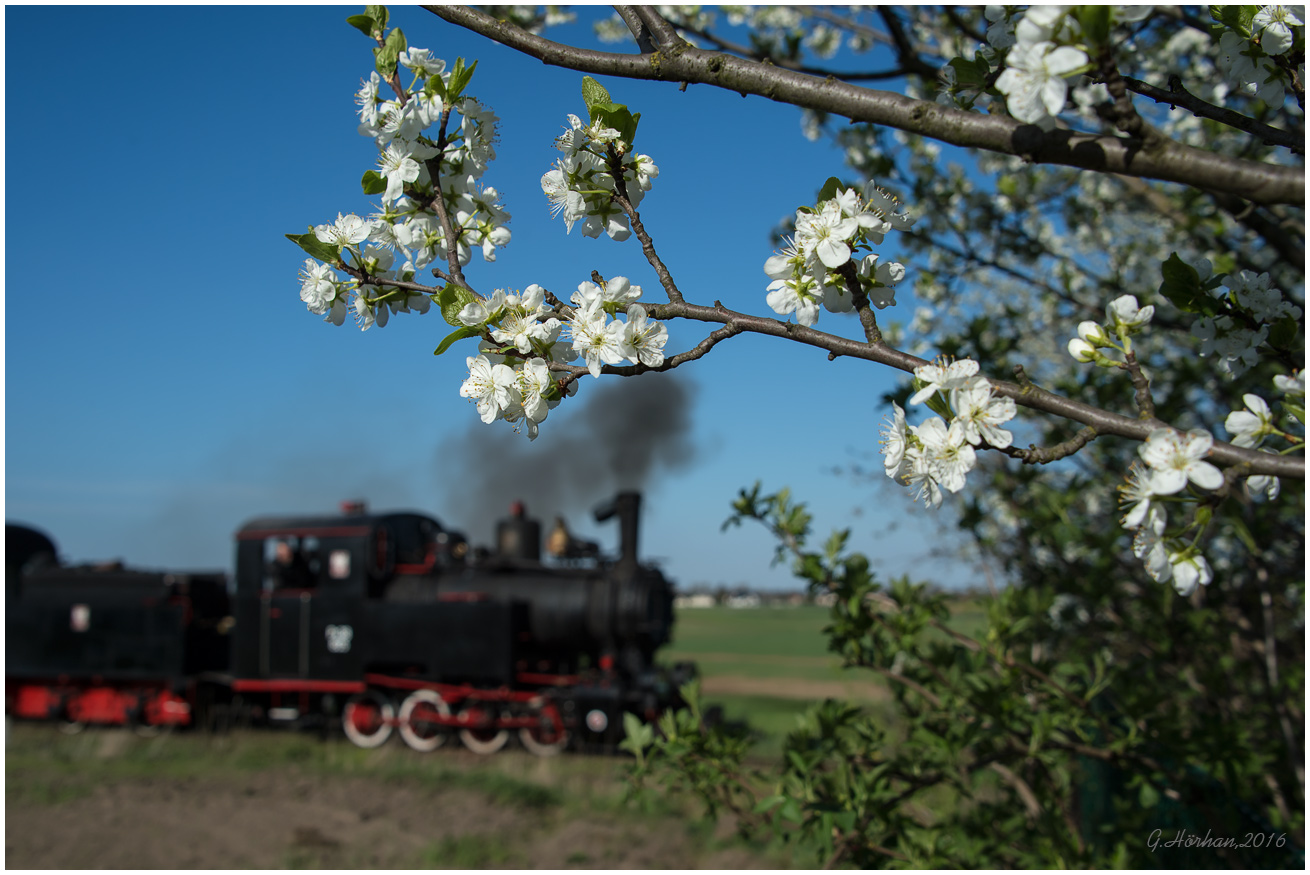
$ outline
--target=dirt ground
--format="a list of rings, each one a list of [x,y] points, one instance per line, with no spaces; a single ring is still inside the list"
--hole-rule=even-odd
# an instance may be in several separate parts
[[[505,805],[467,785],[449,788],[376,776],[308,774],[290,765],[267,770],[232,772],[204,778],[128,775],[64,794],[55,778],[42,800],[6,804],[5,859],[6,868],[95,868],[190,869],[213,868],[484,868],[609,869],[652,868],[757,868],[774,864],[731,842],[709,840],[692,849],[683,824],[666,816],[647,822],[629,812],[596,810],[565,803],[532,807]],[[430,756],[472,758],[472,754],[455,750]],[[519,751],[527,770],[534,760]]]

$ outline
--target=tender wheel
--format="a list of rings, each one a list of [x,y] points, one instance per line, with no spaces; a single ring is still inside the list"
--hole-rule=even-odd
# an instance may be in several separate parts
[[[507,744],[509,737],[508,730],[495,728],[491,726],[477,726],[460,730],[459,737],[466,748],[481,755],[488,755],[498,752]],[[495,718],[495,714],[476,704],[471,704],[461,710],[461,716],[467,716],[471,721],[491,723]]]
[[[395,708],[388,698],[380,692],[371,690],[364,693],[354,695],[346,702],[342,714],[343,732],[354,744],[362,748],[375,748],[386,742],[390,736],[395,719]]]
[[[417,690],[409,695],[402,703],[398,719],[399,734],[407,746],[419,752],[430,752],[442,746],[449,736],[450,729],[432,718],[451,716],[450,708],[435,690]]]
[[[536,727],[526,727],[519,730],[519,738],[525,749],[537,756],[554,756],[564,750],[569,741],[569,734],[563,726],[561,716],[554,704],[549,704],[538,713],[540,724]]]

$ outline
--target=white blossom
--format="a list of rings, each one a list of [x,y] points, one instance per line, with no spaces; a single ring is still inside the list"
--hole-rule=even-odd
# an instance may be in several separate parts
[[[484,355],[465,359],[469,370],[469,377],[461,386],[460,395],[475,400],[482,421],[489,424],[501,416],[503,410],[517,401],[517,382],[513,369],[503,364],[494,364]]]
[[[1211,490],[1219,488],[1223,482],[1223,474],[1213,465],[1203,460],[1213,446],[1213,437],[1202,429],[1194,429],[1184,434],[1171,429],[1163,428],[1152,431],[1145,443],[1138,448],[1139,454],[1152,471],[1152,487],[1158,495],[1169,495],[1181,491],[1189,481],[1202,488]]]
[[[1208,585],[1213,576],[1209,564],[1203,556],[1189,549],[1177,552],[1171,552],[1168,557],[1171,568],[1172,578],[1176,591],[1186,597],[1199,585]]]
[[[932,364],[921,366],[915,370],[915,378],[924,385],[908,400],[910,404],[921,404],[938,391],[948,392],[964,385],[968,378],[978,373],[978,363],[970,359],[962,359],[948,363],[942,358]]]
[[[1291,8],[1280,5],[1270,5],[1261,7],[1252,22],[1252,33],[1259,34],[1261,48],[1270,55],[1277,55],[1288,51],[1293,45],[1292,26],[1302,26],[1303,22],[1296,16]]]
[[[667,328],[664,324],[648,318],[645,308],[639,304],[632,304],[627,311],[627,320],[624,328],[626,345],[631,348],[635,357],[635,362],[651,367],[657,367],[663,364],[665,356],[663,351],[668,338]]]
[[[902,483],[908,467],[906,460],[907,438],[907,428],[904,410],[893,401],[894,414],[891,421],[885,423],[881,433],[885,468],[887,476]]]
[[[1258,396],[1248,393],[1243,398],[1247,411],[1235,411],[1229,414],[1225,421],[1225,428],[1233,438],[1231,442],[1236,446],[1246,448],[1258,447],[1263,441],[1264,436],[1271,433],[1273,429],[1273,417],[1266,402]]]
[[[1274,381],[1276,388],[1288,395],[1305,395],[1305,372],[1302,370],[1293,375],[1278,375],[1274,377]]]
[[[999,426],[1014,417],[1017,411],[1015,401],[1007,397],[994,395],[990,382],[984,377],[976,375],[966,379],[963,384],[951,391],[951,403],[956,412],[956,419],[952,422],[961,424],[966,440],[973,445],[978,445],[984,440],[993,447],[1004,449],[1013,443],[1013,434]]]
[[[1135,462],[1130,467],[1127,479],[1127,485],[1119,487],[1127,512],[1120,522],[1126,529],[1134,529],[1146,526],[1154,530],[1157,535],[1163,534],[1167,524],[1167,517],[1160,504],[1152,501],[1157,495],[1150,470]]]
[[[1006,61],[1006,68],[997,79],[996,88],[1006,95],[1008,108],[1012,116],[1023,123],[1038,123],[1063,111],[1069,87],[1064,78],[1088,63],[1088,56],[1082,50],[1067,46],[1058,46],[1050,42],[1025,43],[1021,42],[1011,49]]]
[[[1132,295],[1123,295],[1111,302],[1107,308],[1107,315],[1111,324],[1114,325],[1117,333],[1130,333],[1135,329],[1141,328],[1150,322],[1154,313],[1154,305],[1139,308],[1137,298]]]
[[[1169,553],[1161,532],[1150,526],[1144,526],[1137,529],[1133,544],[1134,555],[1143,561],[1147,571],[1154,580],[1161,582],[1169,581],[1173,574],[1173,567],[1170,561]]]
[[[335,223],[316,226],[314,230],[316,238],[321,242],[337,246],[356,245],[367,239],[370,233],[370,225],[354,213],[343,215],[339,213]]]

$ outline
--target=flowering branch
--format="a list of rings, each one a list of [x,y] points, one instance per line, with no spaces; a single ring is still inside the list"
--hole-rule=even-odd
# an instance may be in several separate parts
[[[1304,203],[1304,170],[1236,159],[1177,144],[1155,152],[1143,151],[1127,139],[1059,130],[1048,131],[1001,116],[971,113],[890,92],[867,89],[830,79],[822,79],[717,52],[687,47],[671,52],[629,55],[583,49],[546,40],[470,7],[453,6],[424,6],[435,15],[551,65],[599,75],[705,84],[842,116],[854,122],[869,122],[915,133],[953,145],[1019,156],[1034,163],[1047,163],[1163,180],[1239,195],[1256,203]]]
[[[636,234],[642,246],[643,252],[656,273],[671,302],[677,303],[683,301],[683,297],[668,269],[657,254],[653,241],[640,220],[639,214],[629,198],[627,186],[620,157],[611,144],[608,148],[607,153],[610,174],[614,181],[615,190],[612,196],[615,203],[619,205],[629,220],[632,232]]]

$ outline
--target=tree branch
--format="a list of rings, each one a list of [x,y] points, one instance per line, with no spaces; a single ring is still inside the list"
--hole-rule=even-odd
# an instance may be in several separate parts
[[[1207,118],[1249,133],[1263,140],[1266,144],[1286,147],[1295,153],[1305,155],[1304,142],[1288,132],[1262,123],[1229,109],[1216,106],[1193,95],[1183,87],[1180,77],[1174,75],[1170,78],[1168,91],[1137,79],[1124,76],[1122,80],[1128,89],[1161,103],[1183,108],[1198,116]]]
[[[629,55],[581,49],[538,37],[479,11],[464,6],[424,6],[439,17],[552,65],[587,73],[628,78],[706,84],[849,118],[852,122],[870,122],[916,133],[953,145],[1019,156],[1029,161],[1159,179],[1237,195],[1254,202],[1301,204],[1305,201],[1304,169],[1229,158],[1176,143],[1150,148],[1133,139],[1060,130],[1046,131],[1010,118],[966,112],[890,92],[867,89],[830,79],[822,79],[721,53],[681,45],[671,51],[642,55]]]

